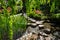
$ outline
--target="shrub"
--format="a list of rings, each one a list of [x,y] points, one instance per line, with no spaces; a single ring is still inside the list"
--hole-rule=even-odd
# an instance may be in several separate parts
[[[53,21],[60,22],[60,13],[56,13],[58,14],[52,14],[52,15],[50,19]]]

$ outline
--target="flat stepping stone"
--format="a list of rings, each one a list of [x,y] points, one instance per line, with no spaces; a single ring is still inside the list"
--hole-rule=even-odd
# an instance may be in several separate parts
[[[45,21],[40,21],[42,23]]]
[[[36,22],[37,21],[31,18],[28,18],[28,20],[32,22]]]
[[[43,25],[37,25],[42,28],[43,27],[45,26]]]
[[[44,21],[36,21],[36,24],[43,24]]]
[[[27,23],[28,26],[36,26],[38,24],[34,23]]]
[[[27,23],[28,26],[32,24],[31,23]]]
[[[45,37],[46,36],[47,38],[48,35],[46,33],[42,32],[40,32],[41,35]]]
[[[39,30],[44,29],[44,25],[38,25],[39,29]]]
[[[38,24],[35,23],[31,23],[32,26],[36,26]]]

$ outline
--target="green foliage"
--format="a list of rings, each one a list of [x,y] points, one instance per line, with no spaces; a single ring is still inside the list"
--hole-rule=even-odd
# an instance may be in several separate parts
[[[26,4],[25,2],[26,7],[26,11],[27,15],[34,18],[40,19],[42,18],[40,17],[44,15],[42,14],[43,15],[39,14],[41,15],[34,13],[36,12],[33,10],[39,9],[37,10],[42,10],[40,9],[44,10],[46,10],[47,7],[47,5],[45,9],[43,9],[42,9],[42,8],[41,4],[42,5],[50,4],[50,0],[26,0]],[[43,20],[44,17],[42,17]],[[46,18],[47,18],[47,17],[46,16]]]
[[[59,4],[60,3],[59,0],[26,0],[25,6],[26,5],[26,12],[28,16],[33,17],[33,18],[44,19],[47,18],[48,19],[49,17],[52,17],[48,15],[51,15],[52,12],[53,14],[56,13],[57,10],[59,11],[60,10],[59,6],[60,7],[60,4]],[[43,12],[42,16],[38,14],[35,14],[35,11],[34,10],[38,9],[38,10],[42,10]],[[44,16],[42,17],[42,16]],[[44,14],[44,15],[43,15]]]
[[[60,13],[56,13],[58,14],[52,14],[50,18],[50,20],[54,22],[55,21],[56,22],[60,22]]]
[[[50,12],[55,12],[56,4],[55,6],[55,1],[53,2],[52,3],[51,7]]]
[[[60,19],[60,13],[56,13],[58,14],[53,14],[51,17],[51,18],[56,19]]]
[[[17,16],[14,16],[14,15],[10,16],[10,18],[7,20],[7,18],[5,16],[2,15],[0,16],[1,19],[0,20],[1,22],[0,22],[0,32],[2,33],[0,35],[2,37],[1,39],[3,39],[3,35],[4,35],[4,33],[10,33],[8,35],[9,38],[13,38],[13,32],[17,32],[20,29],[21,30],[21,29],[24,29],[25,30],[26,29],[26,24],[27,24],[27,22],[26,19],[23,16],[17,15]],[[7,24],[7,23],[9,23]],[[12,32],[12,31],[14,31]],[[8,22],[7,21],[8,21]],[[9,40],[9,39],[8,40]],[[10,40],[11,40],[11,39]]]
[[[20,17],[20,18],[17,17],[17,18],[13,19],[14,17],[12,17],[13,16],[13,14],[17,14],[18,9],[20,8],[20,11],[22,8],[23,7],[23,3],[22,0],[0,0],[0,4],[1,6],[0,7],[2,7],[4,9],[2,11],[3,14],[0,13],[0,17],[1,19],[0,20],[1,22],[0,22],[0,28],[1,30],[0,30],[0,40],[3,40],[3,37],[5,32],[7,34],[7,37],[8,39],[5,40],[13,40],[13,33],[14,31],[13,31],[13,28],[15,30],[15,29],[18,30],[18,28],[25,28],[27,26],[24,27],[25,24],[20,24],[24,22],[27,22],[22,20],[23,19],[23,17],[22,18]],[[20,22],[18,26],[17,22]],[[7,9],[9,7],[10,9]],[[10,11],[10,9],[12,10]],[[9,10],[10,12],[8,12]],[[18,8],[18,7],[20,7]],[[10,14],[12,14],[10,15]],[[13,24],[15,24],[13,25]],[[21,18],[21,19],[20,18]],[[16,26],[16,27],[15,27]],[[15,31],[16,32],[16,31]]]
[[[12,16],[13,24],[13,31],[16,32],[18,31],[19,28],[20,30],[23,29],[25,30],[26,28],[27,21],[26,20],[23,16],[17,15],[18,16],[13,17],[15,16]]]

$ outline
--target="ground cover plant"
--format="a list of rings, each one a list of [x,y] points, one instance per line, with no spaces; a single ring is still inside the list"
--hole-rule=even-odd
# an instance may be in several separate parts
[[[22,16],[18,15],[14,17],[14,14],[15,16],[18,12],[18,8],[19,9],[21,10],[23,6],[21,5],[23,5],[22,0],[0,0],[0,40],[13,40],[13,36],[14,32],[15,32],[20,28],[21,29],[25,29],[26,25],[26,19]],[[6,35],[6,39],[3,38],[5,38],[4,35]]]

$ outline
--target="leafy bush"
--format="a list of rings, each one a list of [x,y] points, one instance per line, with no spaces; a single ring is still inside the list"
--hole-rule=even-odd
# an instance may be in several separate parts
[[[26,28],[27,21],[23,16],[17,15],[18,16],[13,17],[15,16],[12,16],[13,24],[13,28],[14,32],[18,31],[19,28],[20,30],[23,29],[25,30]]]
[[[58,14],[52,14],[52,15],[50,19],[53,21],[60,22],[60,13],[56,13]]]
[[[11,21],[9,21],[9,23],[12,23],[12,30],[14,35],[15,32],[18,32],[18,30],[22,30],[23,29],[25,30],[26,29],[26,24],[27,24],[27,22],[26,19],[23,16],[17,15],[17,16],[14,16],[14,15],[10,16],[11,19],[8,19],[11,20]],[[11,37],[13,38],[12,32],[8,31],[11,30],[10,28],[11,28],[11,27],[9,27],[9,24],[7,24],[7,22],[8,20],[6,20],[7,18],[2,15],[0,16],[1,19],[0,20],[1,22],[0,22],[0,31],[1,32],[0,35],[2,38],[1,39],[3,39],[4,34],[8,33],[8,32],[11,33],[10,35],[12,35]],[[11,21],[13,21],[11,22]],[[12,20],[11,19],[12,19]],[[13,22],[13,23],[12,22]],[[10,24],[11,25],[11,24]]]
[[[44,9],[43,9],[41,5],[44,5],[49,4],[50,6],[50,1],[52,0],[31,0],[33,1],[29,0],[26,0],[26,4],[25,2],[26,8],[26,12],[28,16],[38,19],[42,19],[45,18],[43,19],[48,18],[43,15],[46,13],[41,14],[43,13],[39,14],[34,12],[36,11],[33,10],[46,10],[46,9],[47,8],[48,9],[46,5],[46,8],[45,9]],[[49,8],[49,10],[50,10],[50,9]]]
[[[16,28],[19,28],[17,27],[18,25],[17,23],[19,21],[19,22],[24,22],[24,21],[21,21],[23,19],[23,17],[21,18],[21,20],[20,20],[20,18],[18,19],[16,18],[13,20],[14,17],[10,17],[10,16],[13,16],[14,14],[17,14],[17,12],[19,8],[21,10],[23,6],[23,3],[22,0],[0,0],[0,7],[3,7],[0,9],[0,12],[2,12],[0,13],[0,17],[1,19],[0,20],[1,22],[0,22],[0,28],[1,30],[0,30],[1,32],[0,32],[0,40],[3,40],[3,34],[6,33],[8,39],[5,40],[13,40],[13,33],[14,31],[13,31],[14,27]],[[21,24],[20,26],[20,28],[25,28],[21,26],[22,24],[21,23],[18,23]],[[12,24],[15,23],[15,25]],[[2,15],[1,13],[3,13]],[[3,9],[1,10],[1,9]],[[17,19],[17,20],[16,19]],[[15,21],[14,21],[15,20]],[[13,27],[14,26],[14,27]],[[16,26],[16,27],[15,26]],[[16,29],[17,30],[17,29]]]

